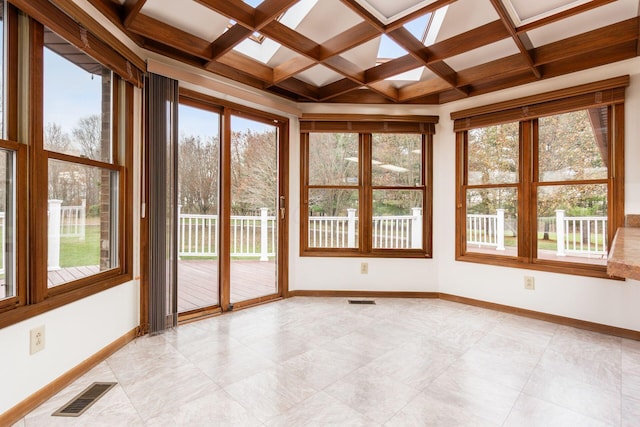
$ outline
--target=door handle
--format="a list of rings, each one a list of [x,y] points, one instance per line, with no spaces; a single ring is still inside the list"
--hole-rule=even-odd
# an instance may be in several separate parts
[[[279,204],[280,218],[283,219],[285,218],[285,211],[286,205],[285,200],[285,196],[280,196],[279,200]]]

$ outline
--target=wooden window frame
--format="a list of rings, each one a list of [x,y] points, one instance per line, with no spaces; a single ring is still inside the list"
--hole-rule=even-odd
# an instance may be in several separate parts
[[[300,188],[300,255],[311,257],[355,257],[388,258],[432,258],[433,154],[433,137],[438,116],[392,116],[319,114],[317,115],[303,115],[300,124],[301,155]],[[388,248],[374,248],[372,238],[372,195],[374,190],[410,190],[422,190],[423,199],[422,232],[422,248],[418,249]],[[338,189],[357,190],[359,194],[358,237],[357,248],[317,248],[309,246],[308,237],[309,209],[308,194],[311,189]],[[422,186],[374,186],[371,179],[371,168],[373,135],[382,133],[407,134],[422,134]],[[310,133],[352,133],[358,135],[358,184],[346,186],[332,185],[309,185],[309,137]]]
[[[131,80],[119,77],[110,65],[105,65],[112,70],[112,162],[106,162],[45,150],[43,133],[44,71],[43,61],[44,41],[44,25],[30,16],[24,21],[29,29],[24,34],[29,37],[26,51],[20,52],[18,31],[10,30],[9,56],[16,59],[8,69],[9,74],[17,84],[8,95],[8,113],[7,134],[9,138],[19,140],[20,134],[26,140],[21,143],[1,140],[0,145],[18,151],[16,203],[19,210],[28,214],[18,215],[16,236],[17,264],[16,270],[18,297],[0,301],[0,328],[16,323],[132,280],[133,262],[133,178],[131,172],[133,168],[133,84]],[[114,268],[51,288],[47,285],[47,240],[42,238],[47,232],[48,162],[52,159],[118,172],[118,187],[111,190],[117,192],[118,207],[113,220],[117,222],[117,237],[118,265]],[[18,92],[28,94],[28,113],[21,118],[18,109]],[[17,79],[18,58],[22,58],[29,71],[28,78]],[[10,5],[8,16],[17,27],[19,10]],[[28,86],[21,91],[20,85]]]
[[[537,257],[537,199],[536,194],[538,186],[557,185],[607,184],[608,214],[608,248],[610,248],[616,231],[624,222],[624,92],[629,83],[628,75],[611,79],[505,102],[452,113],[456,140],[456,260],[517,268],[521,268],[600,278],[611,278],[606,271],[606,265],[548,260]],[[583,110],[595,107],[606,107],[608,111],[609,165],[607,179],[548,182],[538,182],[538,118]],[[518,194],[518,235],[517,256],[513,257],[466,251],[466,189],[505,187],[516,187]],[[467,176],[468,152],[468,131],[472,129],[514,122],[519,123],[519,179],[516,184],[500,185],[496,184],[478,185],[468,185]]]

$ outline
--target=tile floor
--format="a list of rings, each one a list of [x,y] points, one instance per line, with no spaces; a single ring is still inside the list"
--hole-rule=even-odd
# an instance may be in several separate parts
[[[15,425],[21,426],[353,426],[640,426],[640,343],[441,300],[377,299],[377,305],[348,305],[345,298],[302,298],[298,297],[181,326],[161,336],[140,338],[122,349]],[[53,412],[94,381],[118,381],[118,385],[79,418],[51,417]]]

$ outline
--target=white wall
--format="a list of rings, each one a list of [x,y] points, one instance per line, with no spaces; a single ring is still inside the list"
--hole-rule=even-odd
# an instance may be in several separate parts
[[[123,284],[4,328],[0,328],[0,364],[3,368],[0,389],[0,415],[58,378],[138,326],[140,317],[140,295],[139,280],[136,279]],[[134,140],[133,201],[134,216],[133,233],[134,242],[139,242],[140,180],[140,157],[141,113],[134,116],[134,135],[138,136]],[[45,349],[30,356],[30,330],[40,326],[45,326]],[[133,261],[133,278],[139,277],[139,246],[134,244]],[[134,111],[141,111],[141,90],[134,90]]]
[[[451,238],[435,239],[439,270],[439,286],[440,292],[462,296],[629,329],[640,330],[640,315],[637,308],[640,298],[640,285],[634,281],[625,282],[535,271],[531,270],[498,267],[455,261],[455,241]],[[631,74],[631,83],[626,92],[625,119],[625,162],[626,166],[625,185],[626,213],[640,213],[640,170],[637,166],[640,158],[640,126],[637,119],[640,108],[640,57],[623,62],[518,88],[445,105],[441,110],[440,125],[437,130],[438,157],[435,159],[439,197],[434,202],[435,228],[453,236],[455,232],[455,172],[453,167],[455,155],[453,124],[450,118],[450,112],[562,88],[591,82],[627,74]],[[523,275],[529,275],[535,277],[536,291],[524,291]]]
[[[627,74],[631,74],[631,86],[627,89],[626,108],[626,182],[626,213],[640,213],[640,169],[636,166],[640,157],[640,126],[637,119],[640,108],[640,57],[578,73],[435,107],[403,106],[367,106],[355,108],[347,105],[320,105],[302,106],[304,112],[411,114],[436,114],[440,116],[434,140],[434,183],[433,260],[397,259],[373,259],[317,258],[299,256],[299,228],[298,211],[294,212],[290,228],[290,290],[333,290],[436,291],[635,330],[640,330],[640,315],[636,314],[640,296],[640,284],[636,281],[616,281],[493,266],[455,261],[455,137],[450,112],[605,79]],[[290,173],[292,206],[299,206],[299,137],[292,131],[291,164]],[[535,276],[536,291],[524,291],[523,275]],[[360,261],[369,262],[369,275],[360,275]]]
[[[2,383],[0,390],[0,414],[6,411],[87,359],[109,344],[121,337],[139,324],[139,285],[132,281],[127,283],[73,303],[0,330],[0,340],[2,347],[0,354],[0,366],[3,366]],[[30,329],[45,325],[45,349],[33,355],[29,355]]]

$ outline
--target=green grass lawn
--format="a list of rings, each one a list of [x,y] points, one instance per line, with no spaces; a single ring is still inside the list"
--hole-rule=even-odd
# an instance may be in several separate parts
[[[87,225],[85,231],[85,239],[81,240],[77,237],[62,237],[60,248],[60,266],[64,268],[67,267],[98,265],[100,261],[100,229],[99,225]]]

